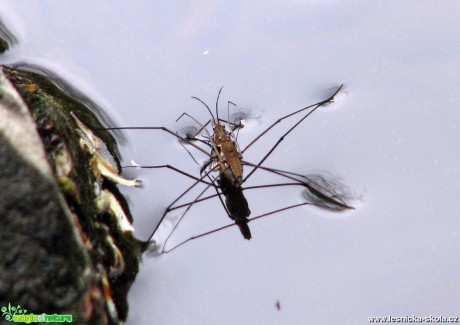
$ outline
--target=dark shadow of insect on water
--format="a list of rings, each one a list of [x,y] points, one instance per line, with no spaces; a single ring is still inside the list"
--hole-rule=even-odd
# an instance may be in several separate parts
[[[345,184],[344,184],[336,177],[332,175],[320,174],[313,174],[305,176],[306,189],[302,193],[305,199],[319,207],[335,211],[340,211],[351,208],[347,205],[347,201],[350,201],[354,199],[354,195],[350,191]]]
[[[156,250],[167,253],[190,241],[216,232],[237,225],[245,239],[251,239],[251,234],[248,223],[261,218],[301,206],[311,205],[330,210],[339,211],[353,208],[347,203],[351,198],[345,186],[329,177],[320,175],[305,176],[300,174],[267,167],[263,164],[284,139],[309,116],[320,107],[331,103],[344,85],[340,85],[330,96],[325,99],[279,118],[251,141],[244,149],[240,150],[234,131],[241,129],[243,125],[241,120],[228,121],[219,117],[218,104],[222,88],[220,90],[216,101],[215,116],[206,103],[196,97],[191,97],[202,103],[210,113],[211,119],[202,124],[186,112],[178,118],[187,117],[196,122],[199,127],[184,129],[182,135],[164,127],[116,127],[109,130],[161,130],[175,136],[184,147],[189,146],[188,152],[193,157],[189,149],[200,151],[210,158],[202,167],[200,176],[195,176],[188,172],[179,169],[171,165],[144,166],[125,166],[125,168],[169,169],[195,180],[193,184],[182,192],[165,210],[149,239]],[[170,249],[166,249],[166,244],[183,218],[194,205],[216,197],[219,199],[226,213],[233,223],[189,238]],[[249,219],[251,213],[248,202],[244,195],[244,191],[273,187],[291,187],[298,186],[304,188],[304,194],[305,202],[284,207]],[[275,143],[257,163],[252,163],[243,159],[243,154],[255,143],[274,127],[286,119],[301,115],[296,121]],[[166,216],[172,211],[185,208],[185,210],[163,243],[162,247],[153,239]],[[248,179],[258,170],[278,175],[287,181],[281,183],[267,184],[243,187]],[[199,184],[205,187],[193,201],[185,203],[180,202],[184,196]],[[215,194],[204,196],[209,188],[214,188]],[[243,167],[251,168],[249,173],[244,177]],[[229,111],[231,102],[227,103],[227,117],[231,116]],[[207,128],[209,124],[212,128],[212,134]],[[212,176],[212,173],[218,173],[217,177]]]

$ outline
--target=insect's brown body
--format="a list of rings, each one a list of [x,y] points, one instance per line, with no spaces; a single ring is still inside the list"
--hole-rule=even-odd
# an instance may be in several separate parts
[[[213,152],[211,155],[214,165],[218,165],[220,174],[219,181],[219,185],[223,195],[225,196],[225,204],[230,217],[238,226],[244,238],[248,240],[252,237],[250,229],[248,225],[248,218],[251,212],[246,199],[243,194],[241,186],[243,178],[243,167],[241,162],[242,156],[237,147],[235,141],[233,141],[223,125],[219,123],[213,125],[214,134],[212,138],[214,145]]]
[[[217,122],[214,127],[213,141],[217,150],[217,153],[212,154],[215,164],[220,164],[219,169],[221,174],[229,180],[235,186],[239,186],[242,184],[243,168],[241,161],[242,157],[238,150],[235,142],[231,139],[224,126]]]
[[[216,171],[220,174],[217,182],[220,189],[225,198],[225,207],[228,215],[238,226],[244,238],[248,240],[252,237],[248,224],[248,218],[251,212],[249,209],[247,200],[244,196],[241,186],[243,182],[243,170],[242,157],[237,144],[232,137],[232,131],[228,132],[220,122],[218,114],[218,101],[220,94],[220,90],[216,103],[216,118],[212,113],[207,104],[197,97],[192,97],[203,103],[208,110],[212,118],[209,122],[203,125],[186,113],[183,113],[180,118],[185,115],[189,117],[200,125],[202,130],[207,133],[209,141],[206,143],[211,147],[210,160],[201,167],[200,175],[211,165],[210,171]],[[212,122],[213,134],[211,135],[204,126],[210,122]],[[227,122],[230,128],[230,121]],[[195,138],[195,134],[191,139]]]

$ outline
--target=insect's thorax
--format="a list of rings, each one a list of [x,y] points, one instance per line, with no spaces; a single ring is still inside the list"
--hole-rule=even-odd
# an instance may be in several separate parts
[[[241,162],[241,156],[234,141],[233,141],[223,125],[218,123],[214,125],[214,130],[213,141],[217,150],[217,151],[214,155],[214,164],[220,164],[220,172],[225,175],[225,177],[229,178],[234,184],[241,185],[243,172],[243,168]],[[228,173],[228,171],[224,172],[229,167],[232,173]]]

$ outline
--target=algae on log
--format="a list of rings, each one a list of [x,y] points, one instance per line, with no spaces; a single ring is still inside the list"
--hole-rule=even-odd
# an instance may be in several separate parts
[[[0,181],[3,189],[0,193],[0,300],[0,306],[17,305],[33,314],[72,314],[74,323],[85,324],[118,324],[127,319],[127,293],[138,271],[139,257],[145,245],[132,236],[131,218],[127,203],[116,187],[117,176],[126,184],[136,186],[138,182],[125,180],[117,174],[118,159],[115,139],[103,131],[93,133],[87,130],[103,127],[94,114],[85,105],[66,94],[51,81],[38,73],[3,67],[4,74],[0,69]],[[100,154],[98,144],[107,144],[107,152]],[[110,172],[116,175],[108,178],[107,165],[111,168]],[[84,139],[85,135],[96,143]]]

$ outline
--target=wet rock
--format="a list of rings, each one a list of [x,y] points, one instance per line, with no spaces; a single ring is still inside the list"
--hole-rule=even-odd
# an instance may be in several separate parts
[[[125,180],[118,175],[119,160],[115,138],[103,131],[89,131],[96,140],[92,146],[83,140],[82,129],[75,117],[90,130],[104,127],[96,115],[83,101],[76,99],[42,73],[4,67],[0,74],[0,183],[3,187],[0,196],[0,306],[17,305],[27,309],[27,313],[42,314],[72,314],[74,323],[97,324],[116,324],[126,320],[128,310],[127,293],[138,271],[139,256],[145,245],[133,238],[132,220],[127,203],[116,186],[117,177],[126,181],[126,185],[138,186],[140,182]],[[108,152],[101,154],[98,146],[102,143]],[[106,167],[114,174],[108,179]]]

